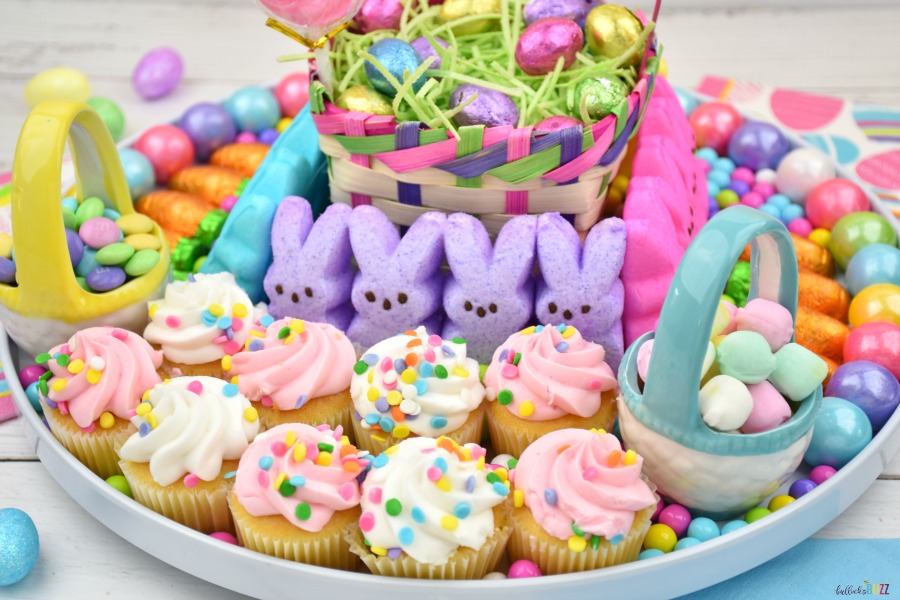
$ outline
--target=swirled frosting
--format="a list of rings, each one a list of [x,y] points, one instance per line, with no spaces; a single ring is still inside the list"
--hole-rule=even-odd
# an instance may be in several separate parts
[[[281,410],[292,410],[300,407],[309,399],[338,393],[349,388],[356,355],[351,343],[344,333],[329,324],[323,324],[288,318],[275,321],[270,317],[263,317],[260,324],[251,329],[243,351],[224,361],[230,374],[238,377],[237,383],[241,392],[253,401],[261,400],[265,404],[273,404]]]
[[[253,306],[247,294],[239,287],[231,273],[205,274],[193,275],[194,281],[177,281],[169,284],[162,299],[148,302],[150,322],[144,332],[144,338],[150,342],[159,345],[168,360],[184,364],[202,364],[220,360],[223,356],[237,353],[246,341],[253,319]]]
[[[437,439],[418,437],[405,440],[373,459],[373,469],[368,473],[362,489],[360,527],[373,553],[399,558],[401,551],[423,564],[443,564],[458,547],[479,549],[494,532],[493,507],[503,502],[509,492],[508,487],[498,480],[491,484],[484,468],[484,449],[474,444],[460,446],[450,438],[442,437]]]
[[[234,492],[243,507],[253,516],[281,515],[301,529],[311,532],[321,531],[335,512],[349,509],[359,505],[360,493],[357,477],[367,464],[365,459],[361,461],[356,449],[342,433],[340,426],[334,432],[326,426],[315,427],[300,423],[291,423],[278,426],[258,436],[242,457],[237,471]]]
[[[579,429],[563,429],[543,436],[526,448],[516,466],[514,476],[516,495],[522,490],[524,503],[531,511],[534,518],[547,533],[559,539],[569,539],[577,529],[591,535],[604,537],[615,543],[617,537],[626,535],[632,527],[635,513],[658,502],[655,495],[641,478],[642,458],[633,451],[624,452],[615,435]]]
[[[592,416],[600,409],[602,391],[616,388],[616,379],[610,367],[604,362],[605,352],[602,346],[585,340],[573,326],[530,326],[510,336],[502,346],[496,350],[484,378],[489,398],[495,399],[517,416],[527,420],[540,421],[552,420],[569,414],[584,417]]]
[[[118,328],[105,326],[84,329],[76,333],[67,343],[55,347],[40,357],[52,373],[45,396],[62,411],[68,412],[79,427],[89,429],[106,412],[122,419],[129,419],[145,392],[161,381],[156,371],[162,363],[162,353],[155,350],[137,334]],[[101,419],[100,427],[111,427],[115,420]]]
[[[139,430],[127,440],[120,450],[120,458],[132,462],[149,463],[152,478],[161,486],[170,485],[185,476],[185,484],[190,485],[192,475],[205,481],[211,481],[219,476],[223,461],[239,459],[259,430],[258,416],[248,399],[239,392],[237,386],[212,377],[179,377],[158,385],[152,389],[136,410],[137,414],[131,421]]]
[[[444,341],[439,335],[429,335],[423,326],[387,339],[370,348],[355,365],[351,388],[354,407],[362,421],[363,428],[380,428],[398,438],[403,438],[412,433],[423,436],[436,437],[460,428],[484,399],[484,389],[479,380],[480,368],[476,360],[467,357],[465,340]]]

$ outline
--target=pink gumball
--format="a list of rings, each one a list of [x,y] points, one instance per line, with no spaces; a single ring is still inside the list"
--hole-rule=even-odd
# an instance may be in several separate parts
[[[877,321],[862,324],[851,330],[844,343],[844,362],[867,360],[883,366],[891,372],[895,377],[900,378],[900,326],[887,322]]]
[[[808,237],[814,228],[810,221],[803,217],[799,217],[791,221],[788,225],[788,229],[790,232],[805,238]]]
[[[692,519],[688,509],[678,504],[670,504],[661,511],[658,518],[659,523],[669,526],[675,533],[677,537],[681,538],[687,531]]]
[[[301,72],[288,75],[279,82],[274,91],[275,97],[281,109],[282,116],[292,118],[296,116],[307,103],[309,95],[309,73]]]
[[[258,140],[257,136],[252,132],[248,131],[244,131],[237,135],[235,139],[236,143],[242,143],[247,144],[252,143],[256,143]]]
[[[773,184],[768,182],[758,181],[752,186],[752,191],[767,199],[775,193],[775,189]]]
[[[213,532],[208,535],[213,538],[224,542],[233,545],[237,545],[237,540],[231,533],[225,532]]]
[[[359,10],[364,0],[256,0],[268,15],[278,20],[292,24],[298,33],[316,39],[332,31],[338,26],[353,19]]]
[[[663,499],[659,498],[656,509],[654,513],[651,518],[651,520],[656,520],[659,515],[666,505]]]
[[[726,155],[728,144],[733,134],[743,123],[743,118],[737,110],[732,105],[721,102],[709,102],[699,106],[691,115],[689,120],[694,132],[698,147],[711,147],[720,155]]]
[[[732,172],[731,177],[732,181],[742,181],[746,183],[751,186],[755,183],[755,176],[754,172],[750,169],[742,166],[737,168]]]
[[[870,202],[861,188],[853,182],[845,179],[835,178],[826,181],[815,187],[807,196],[805,208],[807,217],[814,227],[823,228],[831,230],[841,218],[851,213],[870,210]]]
[[[193,164],[195,156],[194,146],[187,134],[177,127],[170,125],[158,125],[147,130],[134,145],[134,149],[145,155],[153,167],[156,178],[158,184],[163,185],[177,172]]]
[[[508,578],[511,579],[525,578],[538,577],[543,576],[539,568],[534,562],[524,559],[520,559],[511,564],[508,573]]]
[[[809,477],[810,480],[817,485],[820,485],[830,478],[835,475],[837,471],[834,467],[827,465],[819,465],[811,470]]]
[[[399,0],[365,0],[354,20],[361,32],[366,33],[377,30],[399,30],[404,7],[403,3]]]
[[[755,208],[759,208],[765,204],[765,198],[758,193],[751,191],[744,195],[741,199],[741,204]]]

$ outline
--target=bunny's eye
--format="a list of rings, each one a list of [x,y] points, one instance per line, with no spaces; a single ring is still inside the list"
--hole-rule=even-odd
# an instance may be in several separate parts
[[[300,302],[299,301],[299,297],[297,293],[295,292],[291,294],[291,298],[294,303]]]
[[[479,317],[484,317],[486,314],[486,312],[484,308],[482,307],[478,307],[476,311]]]
[[[491,313],[495,313],[497,312],[497,308],[496,304],[492,303],[491,303],[488,308]]]
[[[277,284],[275,287],[275,291],[280,295],[284,293],[283,287],[281,284]]]
[[[371,291],[367,291],[365,294],[365,298],[370,302],[375,302],[376,298],[375,294]]]
[[[548,310],[551,314],[555,314],[557,310],[557,306],[554,302],[550,302],[548,306]]]
[[[313,291],[310,287],[306,287],[305,290],[305,295],[308,297],[313,297]]]
[[[563,311],[563,317],[567,320],[572,318],[572,312],[569,310],[567,309]]]
[[[581,311],[584,315],[585,314],[589,313],[591,307],[588,305],[584,305],[581,307]]]
[[[398,296],[398,301],[400,304],[404,304],[407,302],[408,298],[407,294],[403,293],[399,293]]]
[[[472,303],[471,302],[467,300],[464,304],[464,307],[466,311],[471,311],[473,307]]]

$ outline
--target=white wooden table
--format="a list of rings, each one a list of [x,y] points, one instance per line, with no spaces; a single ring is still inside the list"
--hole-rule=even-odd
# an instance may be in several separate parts
[[[115,99],[126,113],[126,134],[175,118],[194,102],[224,98],[241,85],[274,80],[296,69],[296,65],[275,63],[275,56],[299,51],[296,45],[265,27],[251,0],[132,1],[98,0],[0,0],[0,172],[10,170],[17,134],[28,111],[21,92],[30,76],[52,66],[73,66],[88,73],[95,93]],[[896,60],[900,6],[801,9],[771,8],[712,10],[684,9],[665,5],[658,27],[674,83],[694,86],[704,74],[715,74],[895,106],[900,105],[900,61]],[[142,596],[146,598],[195,599],[199,597],[235,598],[239,596],[185,574],[139,551],[104,528],[71,500],[46,472],[23,442],[21,421],[0,423],[0,507],[16,506],[30,513],[41,534],[41,556],[33,574],[13,588],[0,588],[0,597],[38,599]],[[816,535],[827,538],[900,538],[900,461],[898,457],[856,504]],[[155,103],[143,102],[130,87],[130,71],[147,49],[165,45],[179,49],[186,62],[185,80],[174,94]]]

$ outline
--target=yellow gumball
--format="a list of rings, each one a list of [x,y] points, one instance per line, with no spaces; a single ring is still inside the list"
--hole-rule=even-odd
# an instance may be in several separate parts
[[[644,549],[657,549],[666,553],[671,552],[674,548],[678,540],[677,536],[672,528],[667,525],[658,523],[651,526],[644,541]]]
[[[287,129],[292,123],[293,119],[289,117],[284,117],[277,122],[275,127],[276,131],[280,134],[287,130]]]
[[[862,324],[877,321],[883,321],[900,325],[900,286],[892,284],[876,284],[867,287],[860,291],[852,300],[849,309],[849,319],[851,327],[856,327]]]
[[[771,499],[768,505],[768,509],[773,512],[775,512],[784,507],[795,501],[795,498],[788,495],[778,495]]]
[[[809,240],[824,248],[828,248],[831,240],[831,233],[829,230],[821,228],[817,228],[810,233],[808,237]]]
[[[667,62],[664,58],[660,57],[659,62],[658,71],[658,75],[662,76],[667,78],[669,71]]]
[[[44,101],[55,100],[85,102],[90,96],[91,88],[87,76],[81,71],[65,67],[58,67],[43,71],[34,76],[26,85],[24,92],[24,97],[27,104],[32,107]]]

